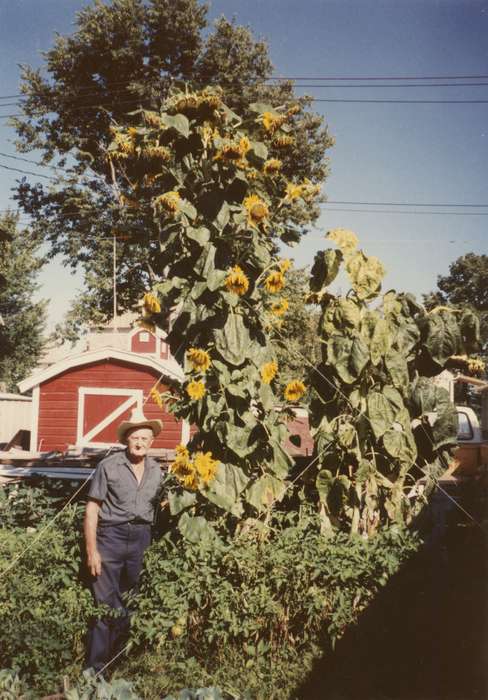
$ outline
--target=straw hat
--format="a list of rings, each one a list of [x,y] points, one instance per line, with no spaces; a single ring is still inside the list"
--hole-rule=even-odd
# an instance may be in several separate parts
[[[117,435],[119,442],[123,443],[125,440],[125,436],[128,430],[139,428],[148,428],[152,430],[154,437],[155,437],[160,433],[163,426],[162,421],[158,419],[152,420],[148,420],[144,415],[141,409],[135,407],[132,411],[129,419],[122,422],[117,429]]]

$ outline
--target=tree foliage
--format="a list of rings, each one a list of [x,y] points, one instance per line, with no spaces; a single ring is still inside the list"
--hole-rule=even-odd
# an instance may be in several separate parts
[[[439,275],[437,281],[438,290],[424,296],[424,300],[428,309],[440,305],[450,305],[460,308],[468,308],[476,312],[480,320],[480,336],[483,347],[488,348],[488,255],[481,254],[467,253],[454,261],[449,268],[449,275]]]
[[[479,328],[476,316],[466,308],[461,314],[450,308],[438,308],[428,312],[409,294],[390,291],[380,295],[384,269],[377,258],[367,256],[358,247],[357,237],[350,231],[336,229],[327,235],[338,247],[317,253],[312,271],[311,286],[321,306],[320,336],[322,341],[322,361],[311,374],[312,393],[311,410],[318,468],[315,474],[315,492],[321,505],[324,527],[349,527],[352,532],[372,533],[381,524],[392,522],[410,522],[420,503],[412,487],[422,479],[426,479],[426,494],[447,468],[457,432],[456,413],[446,390],[435,385],[430,379],[445,369],[452,355],[471,352],[478,342]],[[345,296],[334,296],[327,289],[342,266],[348,275],[351,288]]]
[[[22,66],[23,117],[15,120],[19,150],[41,149],[43,162],[60,166],[52,185],[20,183],[16,195],[20,204],[33,218],[33,227],[38,238],[49,243],[51,255],[61,254],[71,268],[82,264],[87,276],[87,293],[77,306],[81,322],[101,314],[109,316],[112,306],[112,291],[105,281],[112,276],[112,234],[123,232],[128,224],[118,206],[114,206],[111,167],[103,155],[111,139],[110,124],[131,125],[135,120],[127,115],[137,109],[160,110],[174,84],[190,83],[196,88],[219,85],[223,88],[226,104],[245,118],[249,118],[249,103],[265,101],[274,106],[296,103],[295,141],[283,156],[283,173],[288,177],[308,178],[315,183],[323,181],[327,170],[325,151],[332,143],[318,116],[307,110],[310,101],[304,98],[294,99],[292,83],[266,84],[273,70],[265,43],[254,39],[250,31],[222,18],[208,31],[205,5],[193,0],[114,0],[109,6],[97,1],[78,12],[76,32],[70,36],[57,36],[53,48],[46,52],[44,71]],[[119,302],[122,310],[134,304],[148,285],[152,255],[157,253],[158,245],[146,235],[147,220],[133,215],[129,228],[129,239],[119,236],[118,253]],[[310,205],[294,211],[294,222],[298,229],[318,216],[318,206]],[[134,246],[131,234],[136,229],[145,247]]]
[[[43,264],[43,260],[38,253],[38,246],[28,231],[19,229],[17,225],[18,219],[16,215],[8,213],[0,217],[0,384],[6,391],[17,391],[17,383],[27,376],[36,365],[41,354],[44,341],[43,334],[45,322],[46,302],[32,302],[32,295],[38,288],[36,281],[37,275]]]

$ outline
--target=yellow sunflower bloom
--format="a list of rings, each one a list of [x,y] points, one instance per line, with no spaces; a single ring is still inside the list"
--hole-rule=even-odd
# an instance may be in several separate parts
[[[175,191],[169,191],[155,198],[153,201],[154,206],[159,209],[162,209],[169,213],[174,214],[179,210],[181,197],[179,193]]]
[[[276,115],[268,111],[267,111],[262,114],[262,124],[266,131],[273,133],[282,126],[282,124],[286,121],[286,117],[282,115]]]
[[[261,198],[254,194],[244,198],[243,204],[248,213],[248,224],[251,226],[256,226],[264,222],[269,216],[269,210],[266,204]]]
[[[184,477],[189,474],[194,473],[194,466],[189,457],[188,449],[187,451],[185,447],[183,451],[178,451],[177,447],[176,452],[175,460],[170,467],[170,471],[180,478],[180,477]]]
[[[143,299],[143,303],[144,309],[150,313],[158,313],[162,310],[159,302],[156,296],[153,293],[149,292],[144,295]]]
[[[260,368],[260,372],[263,383],[270,384],[276,375],[278,371],[278,365],[276,361],[272,361],[265,364]]]
[[[258,179],[260,175],[259,171],[253,168],[247,172],[247,179],[253,181]]]
[[[277,173],[281,170],[282,166],[282,161],[276,158],[272,158],[265,161],[263,168],[263,172],[267,175],[273,175]]]
[[[225,285],[228,291],[232,292],[240,296],[244,295],[247,291],[249,287],[249,280],[245,274],[239,266],[235,266],[232,270],[228,275],[225,281]]]
[[[209,369],[211,362],[208,352],[202,349],[196,348],[192,348],[187,351],[187,356],[192,365],[194,370],[205,373]]]
[[[284,392],[284,396],[286,400],[292,402],[297,401],[305,394],[306,388],[303,382],[299,380],[293,380],[286,385]]]
[[[296,104],[294,105],[292,105],[287,111],[287,116],[290,117],[296,114],[300,111],[301,108],[300,105]]]
[[[159,408],[162,409],[164,405],[161,396],[160,392],[157,389],[157,387],[152,387],[150,391],[150,397]]]
[[[194,456],[194,463],[196,471],[204,484],[208,484],[215,476],[220,461],[213,459],[211,451],[205,453],[201,452],[197,452]]]
[[[189,458],[189,452],[186,446],[180,443],[175,447],[175,451],[177,458],[184,458],[188,460]]]
[[[284,315],[287,311],[289,307],[288,299],[284,298],[279,301],[274,303],[271,308],[272,313],[276,316],[280,316]]]
[[[279,263],[279,267],[282,272],[285,273],[293,266],[293,262],[289,259],[281,259]]]
[[[278,293],[284,288],[285,284],[285,279],[283,273],[280,271],[272,271],[268,276],[265,281],[265,286],[267,291],[271,293]]]
[[[272,144],[277,148],[286,148],[293,145],[295,141],[294,137],[284,134],[274,137]]]
[[[182,484],[184,487],[186,489],[194,491],[198,489],[198,480],[197,476],[195,472],[188,474],[182,478]]]
[[[249,140],[246,136],[243,136],[239,141],[239,145],[238,145],[241,156],[242,157],[244,158],[251,147],[251,144]]]
[[[186,392],[192,400],[200,400],[205,395],[206,391],[205,384],[201,381],[197,381],[193,380],[188,384],[186,388]]]
[[[166,162],[170,160],[171,156],[171,152],[166,147],[162,146],[151,146],[142,152],[143,157],[150,159],[157,159]]]
[[[149,126],[157,128],[161,126],[161,119],[159,115],[157,113],[153,112],[146,112],[144,113],[145,123]]]
[[[290,202],[302,197],[304,192],[303,185],[296,184],[294,183],[288,182],[286,186],[286,190],[284,200]]]

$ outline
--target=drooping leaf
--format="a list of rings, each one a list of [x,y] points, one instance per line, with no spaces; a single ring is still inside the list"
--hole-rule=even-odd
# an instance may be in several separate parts
[[[346,264],[346,270],[349,276],[351,284],[359,299],[364,300],[376,297],[381,288],[381,282],[384,276],[385,272],[383,265],[376,256],[365,256],[361,250],[347,257]]]
[[[268,474],[265,474],[253,483],[246,492],[246,500],[259,511],[265,510],[271,507],[273,503],[282,499],[286,490],[286,484],[280,479]]]
[[[319,292],[333,281],[337,275],[343,258],[342,251],[329,249],[324,251],[319,251],[315,256],[311,272],[310,289],[315,292]]]
[[[244,323],[242,316],[236,313],[230,313],[223,329],[215,329],[214,334],[216,348],[222,357],[229,363],[235,366],[239,366],[243,363],[250,341],[249,332]]]
[[[195,504],[196,500],[196,494],[188,491],[184,491],[180,494],[173,492],[169,492],[168,497],[169,504],[171,515],[176,515]]]
[[[396,412],[391,403],[383,394],[376,391],[368,392],[367,401],[367,416],[375,436],[378,440],[386,431],[390,429],[394,421]]]
[[[385,355],[385,365],[394,386],[399,389],[406,390],[409,384],[409,380],[408,367],[405,358],[401,353],[392,350]]]
[[[391,346],[392,340],[390,325],[385,319],[378,318],[375,324],[373,334],[370,343],[370,348],[371,360],[374,365],[378,365],[380,361],[388,352]]]
[[[207,489],[205,489],[205,495],[211,502],[238,517],[242,514],[243,510],[242,504],[240,500],[240,495],[249,483],[249,479],[239,467],[231,464],[224,464],[220,463],[215,477],[210,483]]]
[[[185,539],[193,543],[209,543],[217,541],[219,539],[215,530],[207,519],[202,516],[191,516],[187,513],[183,513],[178,522],[178,528]]]

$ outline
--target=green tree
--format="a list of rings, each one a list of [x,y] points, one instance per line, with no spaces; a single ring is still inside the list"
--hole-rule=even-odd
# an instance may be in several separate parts
[[[480,255],[470,252],[456,259],[449,267],[449,275],[438,275],[437,282],[438,290],[424,296],[424,302],[429,309],[439,305],[451,305],[461,308],[468,308],[477,313],[480,320],[480,333],[481,341],[485,354],[488,349],[488,255]]]
[[[45,53],[45,71],[22,66],[23,117],[13,120],[18,134],[17,147],[24,152],[39,148],[44,163],[59,167],[53,172],[54,184],[20,182],[16,196],[20,205],[33,219],[33,229],[38,239],[50,243],[50,256],[61,254],[70,267],[84,266],[88,293],[78,303],[81,322],[101,314],[108,318],[112,309],[112,289],[106,282],[112,274],[112,236],[118,234],[117,260],[124,262],[118,268],[119,302],[122,310],[134,304],[149,285],[152,259],[158,252],[158,242],[150,239],[150,227],[143,215],[127,217],[117,200],[111,166],[103,155],[111,140],[110,126],[136,124],[137,118],[129,114],[139,109],[159,110],[172,86],[190,83],[197,88],[203,85],[222,86],[226,104],[244,118],[249,117],[249,103],[263,101],[275,106],[296,104],[294,144],[283,157],[283,173],[289,178],[309,179],[313,183],[322,183],[327,173],[326,149],[333,144],[319,116],[309,111],[310,100],[294,98],[292,83],[266,84],[273,71],[266,44],[253,38],[250,30],[220,18],[211,32],[207,30],[207,6],[194,0],[114,0],[108,6],[97,0],[77,14],[77,31],[71,36],[58,36],[52,49]],[[295,210],[288,236],[289,240],[298,240],[304,225],[316,219],[319,212],[317,202]],[[71,316],[71,327],[76,316],[76,310]]]
[[[41,354],[44,341],[43,336],[46,302],[32,302],[32,293],[37,290],[36,279],[44,261],[38,254],[38,245],[32,238],[30,232],[17,229],[18,217],[8,212],[0,218],[0,376],[0,384],[6,391],[17,391],[16,386],[36,365]]]

